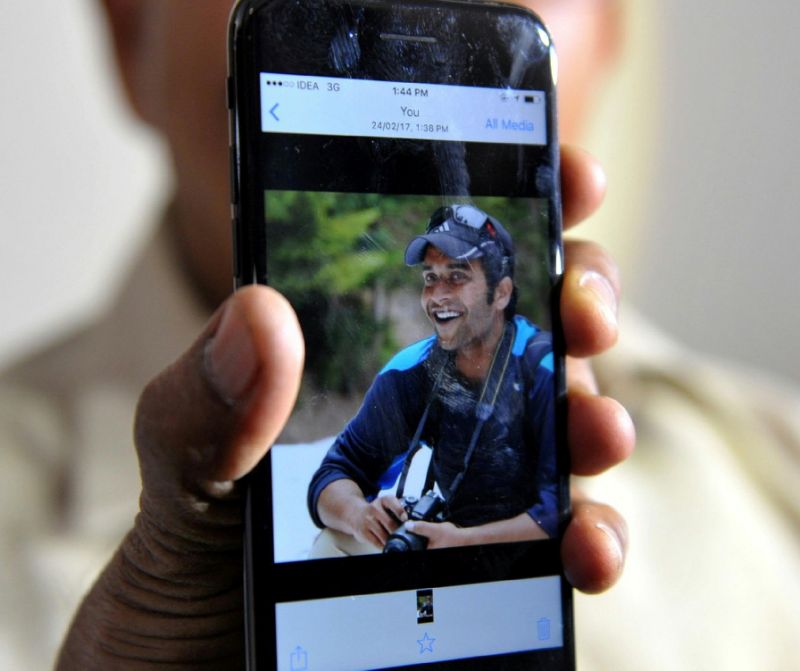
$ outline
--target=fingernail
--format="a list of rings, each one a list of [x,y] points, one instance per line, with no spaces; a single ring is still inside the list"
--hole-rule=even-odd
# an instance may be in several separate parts
[[[603,523],[597,523],[595,527],[606,534],[612,542],[612,547],[616,557],[618,569],[622,568],[624,564],[624,553],[622,540],[614,529]]]
[[[405,523],[405,525],[407,530],[413,532],[416,526],[414,521],[409,521]]]
[[[206,344],[204,359],[207,376],[213,388],[226,403],[232,405],[243,397],[253,382],[258,369],[258,360],[249,329],[244,319],[233,305],[228,304],[225,309],[219,326],[215,334]]]
[[[235,483],[232,481],[204,481],[200,483],[200,485],[204,492],[214,498],[220,499],[229,497],[234,493]]]
[[[616,294],[613,288],[605,276],[595,271],[586,271],[581,277],[579,281],[579,286],[591,292],[598,302],[599,308],[603,314],[603,316],[608,323],[616,326],[617,322],[617,312],[618,306]]]

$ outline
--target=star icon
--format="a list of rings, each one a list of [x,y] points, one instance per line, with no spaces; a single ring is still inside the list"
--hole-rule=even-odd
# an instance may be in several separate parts
[[[417,642],[420,647],[419,653],[422,654],[427,651],[433,653],[433,645],[436,639],[429,636],[427,632],[425,632],[422,639],[418,639]]]

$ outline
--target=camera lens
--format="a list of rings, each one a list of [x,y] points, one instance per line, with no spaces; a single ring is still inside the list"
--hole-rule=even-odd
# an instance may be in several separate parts
[[[407,530],[405,525],[401,525],[388,539],[383,550],[384,553],[393,552],[400,552],[417,551],[426,549],[428,541],[425,537],[415,534]]]
[[[402,537],[392,537],[387,542],[383,550],[384,553],[397,552],[409,552],[412,548],[406,539]]]

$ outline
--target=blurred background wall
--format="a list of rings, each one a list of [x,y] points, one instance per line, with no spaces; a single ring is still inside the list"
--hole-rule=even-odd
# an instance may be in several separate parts
[[[603,112],[590,145],[610,166],[609,218],[638,219],[636,236],[618,232],[611,244],[624,263],[626,298],[653,321],[699,350],[759,366],[800,382],[800,359],[795,350],[795,334],[800,326],[800,291],[795,271],[800,239],[796,200],[800,187],[800,149],[795,127],[800,114],[800,52],[795,48],[796,8],[791,0],[775,0],[758,8],[744,0],[670,0],[632,0],[627,57],[634,67],[613,93],[626,101]],[[0,231],[0,366],[80,322],[101,306],[114,287],[116,273],[148,228],[167,192],[158,143],[127,117],[105,60],[96,11],[91,0],[41,0],[35,4],[17,0],[5,4],[0,30]],[[642,144],[635,170],[619,155],[631,142]],[[639,24],[644,6],[650,7],[646,27]]]
[[[744,0],[672,0],[659,3],[661,107],[660,149],[653,165],[652,216],[643,242],[638,281],[628,283],[628,295],[654,321],[697,348],[721,356],[737,358],[800,381],[800,357],[796,335],[800,327],[800,284],[797,273],[797,260],[800,249],[800,143],[798,139],[800,51],[795,44],[799,21],[795,2],[776,0],[758,5]]]
[[[41,0],[36,3],[16,0],[3,3],[0,37],[0,249],[0,365],[82,322],[111,295],[119,270],[147,231],[143,223],[155,216],[166,178],[157,144],[147,132],[133,122],[126,111],[106,56],[102,25],[93,0]]]

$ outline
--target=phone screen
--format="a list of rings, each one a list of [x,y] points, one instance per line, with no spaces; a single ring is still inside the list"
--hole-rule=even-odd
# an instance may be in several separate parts
[[[289,671],[403,668],[564,669],[572,666],[571,596],[559,563],[559,540],[568,512],[564,446],[563,369],[556,306],[561,247],[552,45],[544,28],[528,12],[500,7],[428,3],[253,3],[233,42],[237,280],[266,282],[286,295],[298,314],[306,342],[306,371],[298,404],[284,432],[251,478],[247,507],[248,642],[251,665]]]

